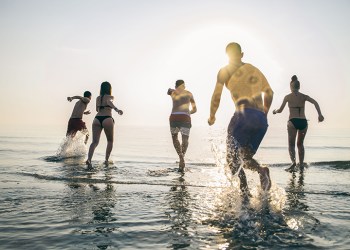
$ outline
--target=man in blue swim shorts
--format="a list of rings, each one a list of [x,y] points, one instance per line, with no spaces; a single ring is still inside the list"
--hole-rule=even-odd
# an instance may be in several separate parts
[[[249,193],[246,176],[243,168],[240,168],[241,164],[245,168],[250,169],[259,173],[261,186],[264,191],[271,189],[271,182],[268,167],[262,167],[253,157],[257,150],[267,130],[267,115],[271,105],[273,97],[273,92],[265,77],[260,70],[250,64],[242,62],[243,54],[241,50],[241,46],[237,43],[229,43],[226,48],[226,52],[229,58],[229,64],[219,70],[217,77],[217,81],[214,92],[211,99],[210,116],[208,120],[209,125],[215,124],[215,115],[219,105],[224,84],[230,92],[233,101],[235,105],[235,112],[228,127],[227,142],[227,163],[231,169],[233,174],[239,171],[238,175],[240,179],[240,188],[243,193]]]
[[[172,136],[173,144],[177,153],[179,157],[179,171],[184,173],[185,163],[184,157],[188,147],[188,143],[191,125],[191,115],[197,111],[196,104],[193,97],[192,93],[185,89],[185,82],[182,80],[177,80],[175,84],[175,89],[170,89],[169,87],[167,94],[171,96],[173,105],[171,114],[169,118],[170,127],[170,131]],[[178,138],[178,133],[180,132],[182,136],[182,142],[181,144]],[[189,109],[191,105],[191,110]]]

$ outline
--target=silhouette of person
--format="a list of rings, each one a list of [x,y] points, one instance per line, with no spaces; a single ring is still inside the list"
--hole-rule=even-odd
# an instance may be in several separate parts
[[[119,115],[123,115],[123,111],[117,108],[113,103],[114,98],[111,94],[112,90],[111,84],[108,82],[102,82],[100,90],[100,94],[96,100],[96,109],[97,113],[93,121],[92,128],[93,140],[89,148],[88,157],[86,164],[91,166],[91,162],[95,149],[99,143],[100,138],[102,130],[105,132],[107,140],[107,145],[105,159],[105,164],[107,164],[113,147],[114,135],[114,120],[112,117],[112,110],[115,110]]]
[[[238,175],[240,179],[240,188],[243,193],[249,193],[245,172],[240,166],[258,172],[262,189],[266,191],[271,188],[271,182],[268,167],[261,167],[257,161],[253,157],[257,150],[267,130],[267,115],[271,105],[273,97],[273,92],[267,80],[260,70],[250,64],[242,62],[243,53],[239,44],[234,42],[228,44],[226,48],[226,52],[229,58],[229,64],[219,70],[216,85],[212,96],[210,110],[210,116],[208,120],[208,125],[213,125],[215,121],[215,115],[219,106],[222,92],[224,84],[230,92],[232,99],[235,105],[235,112],[228,126],[227,141],[227,162],[233,174],[239,171]]]
[[[183,173],[185,166],[185,162],[184,158],[187,150],[191,126],[191,114],[194,114],[197,110],[195,101],[191,92],[186,90],[185,82],[182,80],[177,80],[175,84],[175,89],[169,88],[167,94],[171,96],[173,105],[171,114],[169,118],[170,126],[170,131],[172,136],[173,144],[177,153],[179,157],[179,171]],[[178,133],[180,132],[182,136],[182,144],[178,139]],[[189,109],[191,105],[191,110]]]
[[[299,161],[299,165],[303,169],[305,152],[304,145],[304,141],[308,128],[308,123],[306,119],[305,112],[305,102],[308,101],[314,105],[318,113],[318,118],[319,122],[323,122],[324,118],[322,114],[318,103],[313,99],[307,95],[299,92],[300,87],[300,83],[296,75],[293,75],[290,84],[291,93],[285,96],[283,101],[279,109],[273,110],[273,114],[281,113],[288,102],[289,110],[289,119],[287,123],[288,136],[289,152],[290,158],[293,164],[285,171],[294,171],[296,167],[296,161],[295,142],[297,137],[297,142]]]
[[[88,130],[85,123],[82,119],[83,115],[87,115],[90,114],[90,111],[85,111],[89,102],[90,102],[91,98],[91,92],[85,90],[83,98],[82,96],[77,96],[67,97],[67,100],[70,102],[75,99],[76,99],[80,100],[75,103],[75,104],[70,118],[68,123],[66,135],[68,137],[74,138],[74,137],[78,131],[80,131],[85,134],[85,139],[84,143],[86,144],[88,140],[89,136]]]

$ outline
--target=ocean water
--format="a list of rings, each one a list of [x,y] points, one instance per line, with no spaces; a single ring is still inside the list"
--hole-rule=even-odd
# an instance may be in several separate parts
[[[186,170],[184,175],[177,172],[177,159],[167,127],[117,127],[115,144],[111,158],[114,162],[107,166],[103,164],[106,143],[103,135],[94,156],[91,169],[86,167],[86,147],[79,136],[73,141],[64,141],[65,127],[23,131],[0,131],[0,249],[350,249],[350,130],[338,130],[310,129],[305,142],[307,168],[292,174],[283,170],[289,165],[286,131],[270,128],[255,158],[262,164],[270,168],[272,187],[269,193],[262,192],[257,174],[246,169],[248,183],[252,197],[245,197],[240,194],[237,177],[231,175],[225,164],[225,129],[211,128],[192,128],[186,161]]]

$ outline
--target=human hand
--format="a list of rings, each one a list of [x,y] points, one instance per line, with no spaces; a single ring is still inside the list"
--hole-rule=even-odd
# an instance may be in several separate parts
[[[70,102],[73,100],[72,97],[67,97],[67,100]]]
[[[216,118],[214,117],[210,117],[208,120],[208,122],[209,126],[213,125],[215,122]]]
[[[171,95],[174,90],[174,89],[169,88],[167,92],[168,95]]]
[[[123,115],[123,111],[121,110],[117,110],[117,112],[119,115]]]
[[[324,120],[324,119],[323,115],[319,115],[318,120],[319,122],[323,122]]]
[[[273,110],[272,114],[273,112],[273,114],[277,114],[277,110],[275,110],[277,109]]]

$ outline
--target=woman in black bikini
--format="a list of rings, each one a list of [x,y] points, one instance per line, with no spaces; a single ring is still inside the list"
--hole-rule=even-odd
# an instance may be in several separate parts
[[[288,102],[289,112],[290,110],[289,119],[287,126],[288,132],[289,152],[292,164],[286,171],[294,171],[296,166],[295,146],[296,136],[297,138],[297,143],[299,160],[299,164],[302,169],[304,162],[304,155],[305,155],[303,142],[308,128],[308,124],[305,115],[305,102],[308,101],[314,105],[318,113],[318,119],[321,123],[324,119],[319,106],[315,100],[299,91],[300,87],[300,83],[298,80],[297,76],[293,75],[292,80],[290,84],[291,94],[286,95],[280,108],[273,111],[273,114],[281,113]]]
[[[123,111],[118,109],[113,103],[114,98],[111,94],[112,88],[110,82],[102,82],[100,90],[100,96],[97,97],[96,102],[96,109],[97,113],[92,125],[92,142],[89,149],[88,158],[86,162],[87,165],[91,165],[91,161],[95,149],[99,143],[100,137],[102,130],[105,132],[107,140],[107,145],[105,159],[105,163],[108,164],[109,157],[113,147],[114,125],[114,120],[112,117],[112,110],[115,110],[119,115],[123,115]]]

